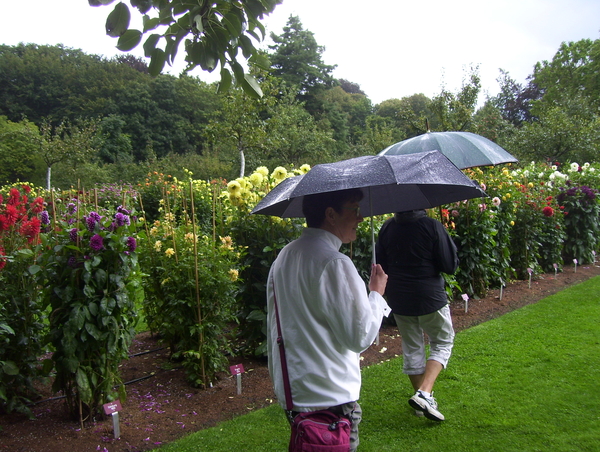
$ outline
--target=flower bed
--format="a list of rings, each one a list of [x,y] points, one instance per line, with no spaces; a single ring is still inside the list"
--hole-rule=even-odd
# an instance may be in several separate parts
[[[279,250],[299,234],[304,222],[249,214],[258,201],[281,180],[308,171],[307,165],[295,170],[258,168],[251,176],[230,181],[199,181],[188,171],[186,182],[153,172],[137,190],[127,187],[100,188],[87,193],[46,193],[26,185],[0,188],[0,280],[3,297],[0,306],[0,403],[6,411],[27,410],[27,401],[35,397],[34,378],[54,373],[55,389],[64,391],[70,408],[81,420],[97,411],[103,402],[125,394],[112,389],[120,383],[118,363],[125,355],[139,316],[168,344],[171,357],[184,365],[191,385],[207,388],[227,365],[224,353],[264,354],[265,284],[268,268]],[[561,271],[565,264],[584,265],[595,261],[598,244],[598,173],[593,165],[570,165],[563,173],[555,166],[532,163],[521,167],[511,166],[465,170],[485,188],[490,198],[460,202],[429,211],[443,223],[458,244],[461,263],[457,274],[446,278],[450,297],[458,300],[462,294],[478,299],[514,280],[535,279],[544,272]],[[367,220],[360,225],[357,240],[341,249],[350,255],[366,279],[371,259],[371,224]],[[40,366],[37,359],[48,346],[54,355]],[[374,218],[376,231],[387,217]]]

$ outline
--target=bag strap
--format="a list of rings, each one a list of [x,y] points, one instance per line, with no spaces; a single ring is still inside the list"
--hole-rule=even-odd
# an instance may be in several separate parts
[[[289,412],[293,411],[293,405],[288,371],[285,353],[284,343],[282,335],[277,303],[275,289],[274,280],[272,285],[273,291],[274,305],[277,329],[277,343],[279,347],[281,365],[282,369],[282,375],[284,386],[284,390],[286,401],[286,408]]]

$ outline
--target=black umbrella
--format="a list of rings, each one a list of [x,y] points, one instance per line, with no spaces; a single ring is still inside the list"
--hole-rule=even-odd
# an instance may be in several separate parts
[[[364,156],[328,164],[315,165],[307,174],[286,179],[278,185],[261,200],[251,213],[277,216],[285,218],[302,217],[302,200],[305,195],[355,188],[366,189],[365,196],[360,204],[362,216],[370,216],[401,211],[432,208],[444,204],[478,197],[487,196],[475,181],[470,179],[441,153],[437,151],[423,153],[406,155]]]
[[[278,216],[283,218],[302,217],[302,200],[305,195],[355,188],[361,188],[367,192],[360,204],[362,216],[369,216],[402,211],[431,208],[447,203],[479,197],[487,196],[478,183],[470,179],[441,153],[437,151],[416,154],[396,156],[364,156],[328,164],[315,165],[307,174],[286,179],[265,196],[250,213]],[[375,264],[374,235],[373,221],[371,217],[372,259]]]
[[[381,151],[378,155],[405,155],[434,150],[438,150],[454,163],[458,168],[462,169],[480,166],[488,166],[518,161],[514,156],[492,141],[482,136],[468,132],[427,132],[427,133],[396,143]]]

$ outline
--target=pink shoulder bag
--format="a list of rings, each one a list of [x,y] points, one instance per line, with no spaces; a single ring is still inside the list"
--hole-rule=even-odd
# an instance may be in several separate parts
[[[273,285],[274,306],[277,325],[277,343],[279,347],[286,403],[286,410],[291,423],[291,434],[289,446],[289,452],[350,452],[350,438],[351,424],[349,419],[327,410],[322,410],[310,412],[301,412],[292,417],[293,405],[285,352],[279,317],[274,284]]]

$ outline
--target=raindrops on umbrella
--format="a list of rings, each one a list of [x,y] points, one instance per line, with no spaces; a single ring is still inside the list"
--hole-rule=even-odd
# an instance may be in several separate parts
[[[302,204],[304,196],[356,188],[362,189],[365,195],[359,205],[363,216],[371,216],[372,262],[375,263],[373,216],[387,213],[430,208],[458,201],[487,196],[476,181],[471,180],[446,157],[438,150],[416,154],[364,156],[328,164],[316,165],[304,175],[292,177],[281,182],[258,203],[251,213],[278,216],[284,218],[303,217]]]
[[[272,215],[286,218],[303,217],[302,202],[304,196],[314,194],[356,188],[362,188],[365,196],[359,205],[364,216],[378,215],[408,210],[426,209],[457,201],[486,196],[477,183],[471,180],[442,154],[438,150],[416,154],[404,155],[364,156],[332,163],[316,165],[305,174],[286,179],[265,196],[250,213]]]

